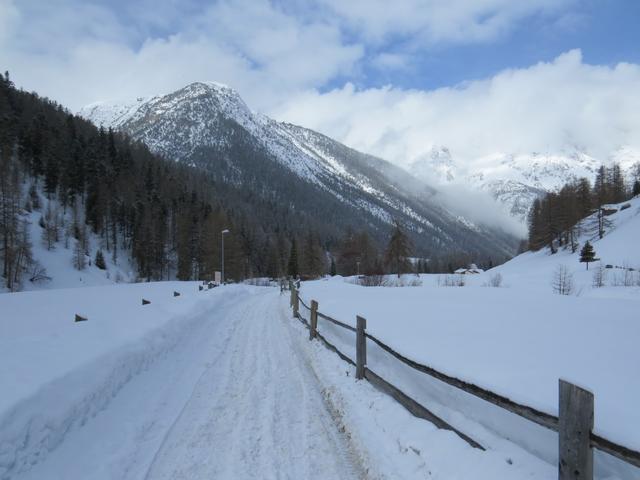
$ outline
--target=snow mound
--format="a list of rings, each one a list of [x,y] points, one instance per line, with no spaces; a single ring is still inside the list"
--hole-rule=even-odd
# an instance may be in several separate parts
[[[29,469],[62,443],[67,435],[106,408],[124,386],[152,364],[167,355],[202,320],[201,315],[218,302],[229,301],[250,287],[242,286],[198,292],[198,282],[163,282],[155,283],[18,293],[0,295],[0,309],[3,313],[0,323],[0,470],[0,478],[9,478]],[[88,318],[85,322],[73,322],[76,312]],[[150,299],[151,305],[141,306],[141,298]],[[172,295],[176,290],[182,293],[178,298]]]

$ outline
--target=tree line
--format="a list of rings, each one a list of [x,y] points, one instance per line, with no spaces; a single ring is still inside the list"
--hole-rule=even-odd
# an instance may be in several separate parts
[[[559,191],[548,193],[534,201],[528,217],[528,245],[531,250],[538,250],[547,246],[554,254],[560,247],[566,247],[575,252],[578,247],[577,238],[583,233],[593,233],[602,238],[609,226],[606,205],[622,202],[640,193],[640,164],[635,165],[632,172],[633,178],[631,182],[627,182],[619,164],[615,163],[611,167],[602,166],[598,168],[593,184],[586,178],[575,179],[564,185]],[[595,215],[588,224],[580,221],[591,215]]]

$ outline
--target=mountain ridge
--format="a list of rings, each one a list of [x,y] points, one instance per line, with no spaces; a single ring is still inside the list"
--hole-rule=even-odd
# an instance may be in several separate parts
[[[509,235],[473,222],[443,205],[437,192],[402,169],[374,156],[359,152],[313,130],[272,119],[252,111],[232,88],[213,82],[196,82],[167,95],[141,99],[124,106],[111,103],[92,104],[81,110],[80,115],[101,126],[121,130],[162,156],[204,169],[227,188],[233,184],[238,189],[251,189],[278,202],[295,206],[297,202],[303,214],[313,211],[327,216],[343,230],[350,224],[364,223],[378,233],[378,239],[397,219],[407,225],[419,250],[424,254],[431,252],[476,251],[485,256],[509,256],[515,253],[516,240]],[[332,212],[300,197],[310,195],[331,208]],[[291,173],[297,177],[293,183]]]

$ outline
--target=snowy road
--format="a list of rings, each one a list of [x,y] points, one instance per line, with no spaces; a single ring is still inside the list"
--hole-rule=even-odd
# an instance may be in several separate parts
[[[279,311],[277,293],[270,289],[268,293],[258,295],[232,309],[225,320],[234,324],[234,331],[223,346],[219,359],[206,370],[194,388],[192,395],[161,445],[147,473],[148,479],[247,478],[357,478],[355,469],[351,464],[345,443],[324,404],[319,385],[299,352],[282,317],[273,313]]]
[[[176,346],[130,379],[113,397],[101,412],[66,433],[61,443],[27,467],[8,474],[10,479],[74,479],[93,480],[122,479],[292,479],[335,478],[346,479],[363,477],[345,439],[330,414],[318,382],[300,345],[303,340],[291,327],[278,291],[270,288],[252,288],[211,299],[211,307],[206,313],[184,321],[184,333]]]

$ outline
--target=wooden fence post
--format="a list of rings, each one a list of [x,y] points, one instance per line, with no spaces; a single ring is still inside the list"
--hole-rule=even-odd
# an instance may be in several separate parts
[[[293,301],[293,313],[295,318],[298,318],[299,314],[299,302],[298,291],[295,287],[293,290],[293,296],[294,294]]]
[[[594,398],[592,393],[568,382],[559,379],[559,471],[558,476],[559,480],[593,480],[593,452],[590,442],[590,436],[594,423]]]
[[[366,338],[365,334],[366,326],[366,319],[357,315],[356,338],[356,379],[363,379],[365,375],[366,357]]]
[[[311,340],[316,337],[317,327],[317,320],[318,302],[314,300],[311,301],[310,322],[309,339]]]
[[[290,297],[290,307],[293,308],[294,302],[294,292],[293,283],[290,279],[289,283]]]

